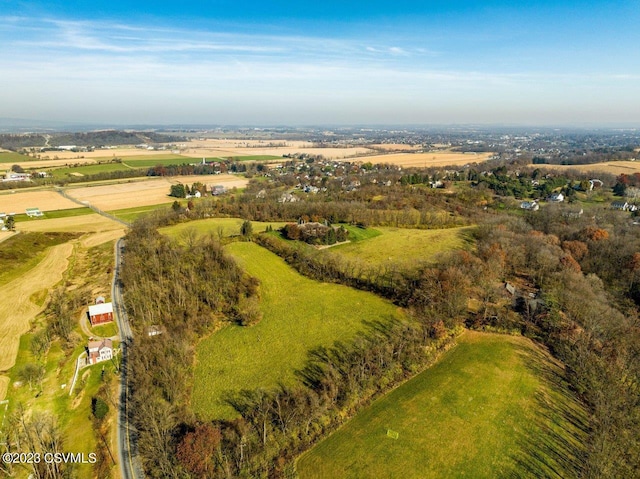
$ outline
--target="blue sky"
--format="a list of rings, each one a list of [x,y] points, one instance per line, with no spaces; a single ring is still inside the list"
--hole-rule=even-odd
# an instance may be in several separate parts
[[[236,1],[164,2],[0,1],[0,116],[70,122],[126,124],[363,124],[430,124],[475,123],[531,125],[591,124],[596,125],[640,124],[640,4],[636,1],[600,2],[530,1],[438,2],[337,2],[248,2]]]

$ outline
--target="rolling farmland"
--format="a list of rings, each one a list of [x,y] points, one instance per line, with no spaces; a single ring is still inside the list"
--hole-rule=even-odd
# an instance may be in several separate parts
[[[75,188],[71,188],[67,190],[68,195],[80,201],[87,202],[103,210],[109,211],[144,206],[172,203],[176,198],[168,196],[171,184],[202,182],[208,184],[221,184],[228,188],[243,187],[249,182],[244,178],[231,175],[209,175],[202,176],[161,177],[123,183]]]

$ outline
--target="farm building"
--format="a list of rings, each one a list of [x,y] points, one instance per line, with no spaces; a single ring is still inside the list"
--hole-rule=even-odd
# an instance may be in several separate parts
[[[28,217],[41,217],[45,215],[40,211],[40,209],[39,208],[26,208],[26,210],[25,210]]]
[[[27,173],[20,173],[10,172],[5,175],[5,178],[2,180],[6,182],[11,181],[31,181],[31,175]]]
[[[561,193],[553,193],[548,199],[548,201],[553,202],[559,203],[564,201],[564,195]]]
[[[95,364],[99,362],[106,361],[112,359],[113,355],[113,348],[111,339],[105,339],[98,341],[89,341],[87,349],[88,360],[90,364]]]
[[[107,303],[101,303],[94,305],[89,306],[88,315],[89,320],[92,326],[93,326],[113,321],[113,307],[111,302]]]

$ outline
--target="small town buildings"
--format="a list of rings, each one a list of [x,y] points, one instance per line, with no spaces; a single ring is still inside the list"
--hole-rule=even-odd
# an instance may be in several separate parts
[[[102,324],[113,321],[113,307],[111,302],[107,303],[101,303],[94,305],[89,306],[88,314],[88,318],[92,326]]]
[[[86,349],[87,350],[88,360],[89,364],[95,364],[99,362],[110,360],[113,358],[113,345],[111,339],[108,338],[97,341],[89,341],[88,345]]]

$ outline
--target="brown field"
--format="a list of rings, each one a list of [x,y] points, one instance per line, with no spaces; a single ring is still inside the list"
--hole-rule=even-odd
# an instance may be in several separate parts
[[[491,157],[494,153],[462,153],[446,151],[435,151],[437,152],[419,153],[401,153],[385,155],[376,155],[359,158],[357,160],[374,163],[385,163],[397,165],[405,167],[429,167],[455,165],[463,165],[473,163],[479,163],[485,161]]]
[[[16,229],[20,231],[31,232],[43,232],[47,231],[64,232],[82,232],[99,233],[117,230],[124,231],[123,225],[98,214],[87,215],[75,216],[62,218],[44,219],[28,219],[16,222]]]
[[[613,161],[611,162],[597,163],[586,165],[529,165],[534,168],[539,167],[547,169],[553,169],[562,171],[569,170],[573,170],[585,173],[590,172],[599,172],[617,175],[624,174],[632,174],[640,172],[640,161]]]
[[[0,371],[5,371],[14,366],[19,345],[19,338],[29,330],[30,322],[45,307],[36,305],[30,298],[36,292],[49,289],[62,279],[62,276],[68,265],[68,258],[72,252],[74,246],[70,243],[65,243],[51,248],[45,257],[37,266],[18,278],[0,287],[0,297],[11,300],[0,301]],[[4,395],[0,395],[0,399],[4,399]]]
[[[96,160],[92,159],[83,159],[73,160],[65,159],[49,160],[40,159],[36,160],[15,163],[13,164],[17,164],[23,168],[28,169],[39,168],[56,167],[73,166],[77,164],[79,166],[92,164],[96,164]]]
[[[313,155],[320,155],[327,159],[345,159],[367,154],[374,151],[364,147],[344,148],[319,148],[305,147],[301,148],[295,147],[272,147],[270,148],[206,148],[188,149],[180,152],[186,156],[195,158],[210,157],[236,157],[259,155],[264,155],[281,156],[285,154],[292,155],[298,153],[303,153]]]
[[[246,186],[248,179],[231,175],[206,176],[160,177],[141,181],[68,189],[66,194],[81,201],[87,201],[92,205],[107,211],[143,206],[147,206],[166,203],[171,203],[177,199],[168,196],[171,184],[201,182],[207,185],[223,184],[228,188]]]
[[[15,213],[19,214],[24,213],[26,208],[40,208],[41,211],[51,211],[64,209],[79,208],[77,204],[55,192],[50,190],[45,190],[41,191],[16,191],[15,193],[7,192],[0,193],[0,212],[9,213]]]
[[[378,150],[391,151],[415,151],[421,149],[420,145],[393,144],[372,144],[371,147]]]

